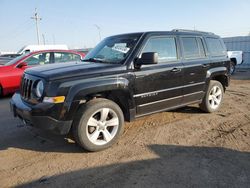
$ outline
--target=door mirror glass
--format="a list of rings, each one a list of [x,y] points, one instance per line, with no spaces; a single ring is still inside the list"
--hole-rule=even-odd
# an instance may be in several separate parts
[[[138,59],[136,63],[136,64],[140,65],[144,65],[157,64],[158,62],[158,53],[154,52],[146,52],[141,54],[141,58]]]

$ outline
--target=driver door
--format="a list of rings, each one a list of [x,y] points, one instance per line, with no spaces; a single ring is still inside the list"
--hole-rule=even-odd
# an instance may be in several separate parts
[[[176,36],[161,36],[152,36],[148,38],[143,49],[140,54],[140,55],[145,52],[158,52],[158,64],[150,65],[142,65],[140,69],[136,69],[134,73],[135,75],[135,83],[134,96],[137,108],[137,115],[135,116],[140,116],[148,114],[170,108],[174,106],[180,105],[183,97],[182,96],[183,70],[182,72],[183,65],[179,59],[178,54],[177,40]]]

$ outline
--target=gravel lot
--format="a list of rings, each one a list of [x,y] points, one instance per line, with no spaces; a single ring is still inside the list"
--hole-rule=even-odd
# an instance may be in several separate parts
[[[89,187],[191,187],[250,187],[250,70],[246,71],[237,71],[225,95],[224,102],[220,111],[212,114],[203,113],[195,105],[172,111],[160,113],[141,118],[131,123],[126,124],[125,132],[117,144],[107,150],[95,153],[89,153],[82,150],[71,140],[29,127],[24,126],[20,120],[14,119],[9,111],[9,97],[0,98],[0,183],[1,187]]]

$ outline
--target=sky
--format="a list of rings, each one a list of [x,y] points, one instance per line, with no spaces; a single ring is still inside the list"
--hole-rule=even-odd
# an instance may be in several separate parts
[[[176,28],[191,29],[213,32],[223,37],[238,36],[247,36],[250,32],[250,0],[154,0],[54,0],[0,0],[0,51],[16,51],[25,45],[32,44],[37,44],[35,21],[30,18],[34,15],[35,7],[42,19],[39,23],[41,42],[47,44],[65,44],[72,48],[80,48],[93,47],[100,41],[97,25],[100,29],[101,38],[117,34],[124,33],[146,31],[168,31]]]

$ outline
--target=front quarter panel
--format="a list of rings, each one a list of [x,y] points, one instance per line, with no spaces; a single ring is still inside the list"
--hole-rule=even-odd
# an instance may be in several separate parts
[[[73,119],[76,112],[78,108],[81,103],[85,103],[88,100],[95,94],[97,94],[105,92],[109,92],[117,90],[122,91],[129,103],[129,105],[132,109],[135,106],[133,101],[133,93],[131,93],[132,89],[131,89],[133,81],[133,75],[128,74],[124,74],[122,75],[110,76],[85,79],[65,82],[60,85],[59,93],[56,95],[62,95],[66,96],[66,98],[62,112],[60,115],[60,119],[64,119],[66,120]],[[118,96],[116,97],[120,97],[122,96]]]

